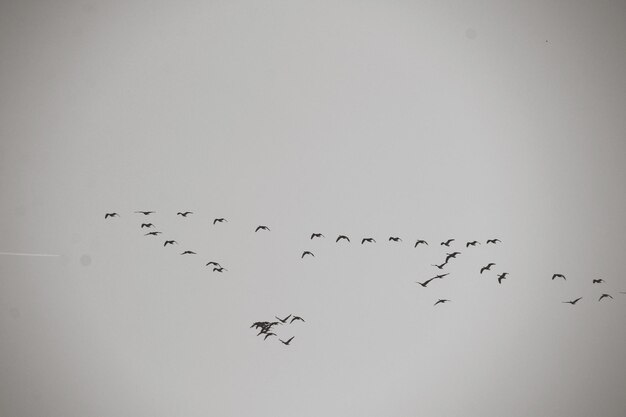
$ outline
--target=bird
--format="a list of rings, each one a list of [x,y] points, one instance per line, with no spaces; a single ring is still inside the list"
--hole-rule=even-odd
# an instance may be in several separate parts
[[[609,298],[613,299],[613,297],[609,294],[604,293],[604,294],[601,295],[598,301],[600,301],[605,298]]]
[[[347,236],[343,235],[339,235],[336,240],[336,243],[343,239],[344,240],[348,240],[346,241],[350,242],[350,240]]]
[[[265,341],[268,337],[272,336],[276,336],[276,334],[272,332],[268,333],[267,332],[265,336],[264,339]]]
[[[156,212],[153,211],[135,211],[135,213],[146,215],[149,215]]]
[[[309,255],[315,257],[315,256],[312,252],[308,251],[304,251],[301,256],[301,258],[304,258],[305,255]]]
[[[312,233],[310,237],[310,239],[316,238],[325,237],[322,233]]]
[[[162,234],[162,232],[158,231],[152,231],[154,232],[149,232],[143,235],[148,236],[148,235],[157,236],[158,234]]]
[[[564,301],[561,303],[568,303],[574,305],[580,300],[583,298],[581,297],[580,297],[576,299],[571,301]]]
[[[601,279],[593,279],[592,282],[594,284],[604,283],[605,282],[604,280],[600,278]]]
[[[291,337],[291,338],[286,341],[284,341],[281,339],[279,339],[281,343],[282,342],[285,345],[289,345],[290,343],[294,338],[294,336]]]
[[[566,280],[566,277],[562,274],[558,273],[554,273],[556,274],[553,274],[552,279],[553,281],[556,278],[564,278],[562,279]]]
[[[288,319],[293,315],[290,314],[283,319],[280,318],[276,316],[274,317],[282,323],[285,324]]]
[[[174,240],[166,240],[164,244],[164,247],[168,245],[169,244],[174,244],[174,243],[178,244],[179,243]]]
[[[371,238],[363,238],[361,242],[361,244],[364,244],[365,242],[372,243],[376,243],[375,239]]]
[[[443,275],[438,275],[427,280],[423,282],[415,282],[417,283],[423,287],[426,288],[428,284],[432,281],[436,279],[440,279],[444,277],[449,274],[441,274]]]
[[[214,225],[219,222],[220,223],[225,222],[229,222],[224,218],[215,218],[213,222]]]
[[[290,322],[290,324],[294,322],[295,321],[300,321],[304,322],[306,321],[302,318],[298,316],[293,316]]]
[[[389,237],[388,241],[392,241],[397,242],[402,241],[402,239],[398,237]]]
[[[215,265],[213,266],[221,267],[221,266],[218,262],[212,261],[208,262],[206,265],[206,266]]]
[[[416,247],[420,244],[423,244],[428,245],[428,243],[424,240],[420,240],[422,239],[418,240],[417,240],[414,246],[415,247]]]
[[[489,239],[485,242],[488,244],[493,243],[491,244],[496,244],[497,242],[501,242],[501,240],[500,240],[496,238],[497,239]]]
[[[454,241],[456,239],[447,239],[449,240],[440,243],[440,245],[446,246],[449,247],[450,243]]]
[[[105,213],[105,219],[107,219],[109,217],[119,217],[119,214],[115,212],[111,212],[113,213]]]
[[[189,214],[193,214],[194,213],[190,211],[187,211],[183,212],[178,212],[177,215],[179,215],[183,217],[187,217]]]
[[[221,272],[226,271],[228,270],[224,268],[220,266],[221,267],[215,267],[213,268],[213,272],[218,272],[223,273]]]
[[[270,231],[269,227],[263,225],[259,225],[255,230],[255,232],[258,232],[260,230],[265,230]]]
[[[480,269],[480,274],[481,274],[486,270],[490,270],[491,267],[497,265],[494,263],[489,263],[489,264],[485,266]]]
[[[470,246],[476,246],[477,244],[481,244],[477,241],[470,241],[472,242],[467,242],[466,244],[466,248]]]
[[[457,255],[462,254],[459,252],[455,252],[451,253],[446,253],[446,263],[452,258],[456,258]]]
[[[509,273],[505,272],[501,274],[499,274],[497,280],[498,278],[498,283],[501,284],[501,281],[505,279],[508,274]]]
[[[141,226],[141,228],[148,227],[146,228],[151,228],[155,226],[151,223],[142,223]]]
[[[185,250],[185,251],[180,254],[182,255],[193,254],[197,254],[194,252],[189,250]]]
[[[440,299],[433,305],[436,306],[438,304],[443,304],[450,301],[451,300],[444,299]]]
[[[447,263],[447,261],[439,265],[433,264],[431,264],[431,265],[436,267],[441,270]]]

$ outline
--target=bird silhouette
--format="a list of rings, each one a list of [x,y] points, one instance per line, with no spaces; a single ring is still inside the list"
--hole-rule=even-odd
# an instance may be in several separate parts
[[[581,297],[580,297],[576,299],[571,301],[565,301],[561,303],[566,303],[574,305],[580,300],[583,298]]]
[[[447,263],[451,258],[456,258],[457,255],[462,254],[459,252],[455,252],[451,253],[446,253],[446,258],[445,262]]]
[[[561,278],[565,280],[566,280],[566,277],[562,274],[558,273],[554,273],[556,274],[553,274],[552,279],[553,281],[556,278]]]
[[[434,266],[441,270],[447,263],[447,261],[443,262],[443,263],[439,265],[433,264],[430,265],[433,266]]]
[[[135,213],[146,215],[148,215],[156,212],[152,211],[135,211]]]
[[[259,225],[255,230],[255,232],[259,232],[257,231],[262,230],[270,231],[269,227],[263,225]]]
[[[454,239],[447,239],[449,240],[440,243],[440,245],[441,245],[449,247],[450,243],[456,240]]]
[[[605,298],[609,298],[613,299],[613,297],[609,294],[604,293],[604,294],[601,295],[598,301],[600,301]]]
[[[282,323],[285,324],[287,321],[292,315],[290,314],[283,319],[280,318],[276,316],[274,317]]]
[[[309,255],[315,257],[315,256],[312,252],[308,251],[304,251],[301,256],[301,258],[304,258],[305,255]]]
[[[489,239],[485,242],[488,244],[496,244],[497,242],[501,242],[501,240],[500,240],[496,238],[497,239]]]
[[[387,240],[397,242],[402,241],[402,239],[398,237],[389,237],[389,239]]]
[[[477,246],[475,245],[480,244],[479,242],[474,240],[475,241],[467,242],[466,244],[466,248],[470,246]]]
[[[480,269],[480,274],[481,274],[486,270],[490,270],[491,267],[497,265],[494,263],[489,263],[489,264],[485,266]]]
[[[155,226],[151,223],[142,223],[141,226],[141,228],[147,227],[145,228],[151,228]]]
[[[372,243],[376,243],[375,239],[371,238],[363,238],[361,242],[361,244],[364,244],[365,242]]]
[[[426,288],[428,284],[432,281],[436,279],[440,279],[450,274],[447,273],[445,274],[438,275],[427,280],[423,282],[415,282],[417,283],[423,287]]]
[[[343,235],[339,235],[336,240],[336,242],[338,242],[343,239],[344,240],[348,240],[346,241],[350,242],[350,240],[347,236]]]
[[[215,218],[213,222],[214,225],[219,222],[220,223],[225,222],[229,222],[224,218]]]
[[[310,239],[317,238],[321,238],[326,237],[321,233],[312,233],[310,237]]]
[[[152,231],[154,232],[149,232],[143,235],[147,236],[149,235],[153,236],[157,236],[158,234],[162,234],[162,232],[158,231]]]
[[[208,262],[206,265],[206,266],[215,265],[213,266],[221,267],[221,266],[218,262],[212,261]]]
[[[284,341],[281,339],[279,339],[281,343],[282,342],[285,345],[289,345],[290,343],[294,338],[294,336],[291,337],[291,338],[286,341]]]
[[[265,341],[268,337],[272,336],[276,336],[276,334],[272,332],[268,333],[267,332],[265,336],[264,339]]]
[[[498,278],[498,283],[501,284],[501,281],[505,279],[508,274],[509,273],[505,272],[501,274],[499,274],[497,280]]]
[[[196,254],[195,252],[189,250],[185,250],[185,251],[181,253],[181,255]]]
[[[166,246],[169,244],[174,244],[174,243],[178,244],[179,243],[174,240],[166,240],[163,246],[165,247]]]
[[[606,282],[604,280],[600,278],[601,279],[594,279],[592,280],[592,284],[598,284]]]
[[[114,212],[112,213],[105,213],[105,219],[109,218],[110,217],[120,217],[118,213]]]
[[[183,212],[178,212],[177,215],[179,215],[183,217],[187,217],[189,214],[193,214],[194,213],[190,211],[187,211]]]
[[[213,272],[217,272],[222,273],[223,271],[227,271],[228,270],[224,268],[220,266],[221,267],[215,267],[213,268]]]
[[[424,240],[420,240],[422,239],[418,240],[417,240],[414,246],[415,247],[416,247],[420,244],[423,244],[428,245],[428,243]]]
[[[445,299],[440,299],[433,305],[435,306],[439,304],[443,304],[450,301],[451,300]]]
[[[298,316],[293,316],[290,322],[290,324],[294,322],[295,321],[300,321],[304,322],[306,321],[302,318]]]

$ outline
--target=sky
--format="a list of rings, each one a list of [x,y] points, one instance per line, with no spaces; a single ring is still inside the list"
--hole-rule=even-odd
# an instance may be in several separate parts
[[[626,193],[626,4],[619,1],[184,1],[23,1],[0,2],[0,385],[0,416],[165,416],[467,416],[624,417],[626,411],[626,271]],[[292,313],[306,320],[276,327],[280,339],[294,338],[288,347],[273,338],[263,341],[249,325]],[[423,288],[417,284],[441,272],[432,266],[454,249],[462,253],[443,269],[450,275]],[[140,223],[150,220],[163,235],[146,237]],[[228,271],[218,274],[204,264],[218,260]],[[497,265],[481,275],[479,269],[491,261]],[[349,235],[351,242],[335,243],[339,234]],[[179,245],[163,247],[164,239],[175,239]],[[553,273],[563,273],[567,280],[551,280]],[[454,237],[449,250],[438,243]],[[271,231],[253,232],[258,225],[267,225]],[[377,243],[360,244],[364,237],[373,237]],[[156,210],[146,218],[135,210]],[[584,297],[574,306],[562,302]],[[414,248],[417,238],[430,243]],[[615,298],[597,301],[604,292]],[[472,239],[483,244],[465,248]],[[451,302],[433,306],[440,297]],[[229,221],[212,225],[217,216]],[[486,246],[491,237],[503,242]],[[509,272],[500,285],[496,276]],[[186,219],[175,213],[193,211]],[[310,240],[315,231],[326,237]]]

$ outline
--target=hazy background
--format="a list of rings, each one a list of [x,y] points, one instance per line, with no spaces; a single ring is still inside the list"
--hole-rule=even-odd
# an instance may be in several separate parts
[[[0,3],[0,252],[48,253],[59,257],[0,256],[0,417],[169,416],[626,416],[626,294],[624,251],[626,247],[626,4],[622,1],[181,1],[15,1]],[[308,321],[279,329],[281,337],[296,336],[290,347],[256,337],[250,323],[293,313]],[[462,255],[449,267],[450,277],[423,288],[414,284],[437,273],[429,264],[444,260],[439,241],[455,237]],[[148,219],[180,246],[162,248],[163,238],[144,237],[139,223]],[[460,249],[466,240],[500,237],[502,245]],[[203,265],[218,260],[230,271],[219,275]],[[480,266],[496,261],[493,274],[478,274]],[[339,233],[350,235],[352,244],[334,244]],[[430,247],[412,248],[417,237],[429,240]],[[271,233],[253,233],[258,223],[270,226]],[[310,232],[323,232],[326,240],[309,241]],[[375,246],[358,244],[366,235],[377,239]],[[510,277],[499,286],[494,275],[506,271]],[[185,209],[197,212],[185,220],[174,214]],[[549,280],[556,271],[567,275],[567,282]],[[227,217],[230,222],[213,227],[213,217]],[[390,234],[404,238],[403,244],[387,243]],[[300,260],[303,249],[313,251],[317,257]],[[158,210],[149,219],[133,210]],[[196,257],[178,256],[186,248],[198,252]],[[121,218],[104,220],[109,211],[119,211]],[[607,284],[592,286],[592,278],[605,278]],[[616,298],[596,302],[603,291]],[[453,302],[432,307],[440,296]],[[582,296],[576,307],[561,303]]]

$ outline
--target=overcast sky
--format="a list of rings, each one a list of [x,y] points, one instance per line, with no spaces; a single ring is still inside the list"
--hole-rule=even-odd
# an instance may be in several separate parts
[[[0,255],[0,415],[8,417],[332,416],[621,417],[626,415],[626,287],[626,192],[626,5],[620,1],[183,1],[15,1],[0,3],[0,253],[50,254],[58,257]],[[295,336],[289,347],[272,338],[264,342],[249,325],[289,314],[301,315],[307,322],[275,327],[283,340]],[[463,253],[443,270],[451,275],[424,288],[416,284],[440,272],[432,266],[454,249]],[[146,237],[139,225],[149,219],[163,235]],[[221,275],[204,266],[212,259],[229,269]],[[350,235],[351,243],[334,243],[338,234]],[[165,238],[178,240],[179,246],[163,248]],[[478,271],[489,262],[497,263],[488,274]],[[272,231],[253,233],[258,224],[268,225]],[[326,239],[309,240],[311,232],[322,232]],[[487,238],[500,238],[502,244],[485,246]],[[564,273],[568,280],[550,280],[553,273]],[[212,225],[214,217],[227,217],[228,223]],[[438,243],[455,237],[449,251]],[[476,239],[483,244],[465,249],[465,242]],[[500,285],[495,278],[502,271],[510,274]],[[116,211],[121,217],[104,220],[104,213]],[[363,237],[374,237],[377,243],[360,245]],[[134,210],[157,210],[147,218]],[[195,212],[185,219],[175,213],[187,210]],[[562,302],[583,297],[575,307]],[[412,247],[417,238],[431,245]],[[603,292],[615,298],[597,302]],[[433,307],[440,297],[452,302]],[[306,249],[316,257],[299,258]]]

